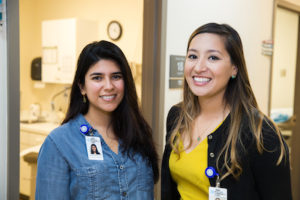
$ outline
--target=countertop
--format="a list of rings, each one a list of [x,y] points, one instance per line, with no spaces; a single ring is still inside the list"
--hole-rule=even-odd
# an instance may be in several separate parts
[[[20,129],[21,131],[25,131],[34,133],[43,135],[47,135],[54,129],[60,125],[61,124],[49,122],[36,122],[34,123],[20,123]]]

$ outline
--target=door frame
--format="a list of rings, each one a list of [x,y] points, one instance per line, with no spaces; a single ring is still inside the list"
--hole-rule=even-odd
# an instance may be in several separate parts
[[[19,67],[20,60],[19,47],[19,0],[6,0],[6,18],[7,30],[6,28],[7,38],[7,78],[6,82],[7,86],[7,95],[3,96],[6,98],[7,105],[5,114],[7,122],[7,132],[3,134],[6,134],[7,141],[7,145],[5,151],[7,157],[6,168],[6,177],[7,177],[6,181],[0,183],[6,185],[6,199],[13,200],[19,199],[19,137],[19,129],[20,123],[19,119],[20,113],[20,88],[19,84],[20,84],[19,78],[20,74]]]
[[[166,24],[166,15],[167,1],[155,0],[144,0],[144,10],[143,33],[143,42],[142,65],[142,111],[145,118],[151,127],[153,132],[153,137],[157,150],[159,158],[159,170],[163,152],[164,134],[164,113],[163,115],[164,107],[164,93],[165,71],[164,62],[165,58]],[[160,179],[155,188],[155,199],[160,199]]]
[[[275,28],[275,24],[276,8],[281,8],[297,13],[300,17],[300,6],[296,5],[285,0],[274,0],[273,8],[272,33],[272,37],[274,41]],[[270,75],[269,87],[269,91],[268,108],[268,114],[270,117],[271,106],[271,102],[272,86],[272,82],[273,64],[273,59],[271,59],[271,63],[270,72],[269,77]],[[300,47],[298,44],[298,49],[300,49]],[[299,29],[300,31],[300,26]],[[297,68],[297,63],[296,66]],[[298,58],[297,59],[298,61]]]
[[[295,86],[299,87],[295,87],[294,106],[294,114],[296,117],[296,121],[295,125],[292,130],[293,134],[291,140],[291,157],[295,159],[291,159],[292,177],[292,185],[293,199],[300,199],[300,190],[299,192],[300,184],[300,161],[299,157],[300,153],[300,145],[299,147],[300,139],[300,108],[300,104],[299,106],[300,98],[300,10],[299,8],[298,17],[299,15],[298,28],[298,47],[297,51],[296,72]]]

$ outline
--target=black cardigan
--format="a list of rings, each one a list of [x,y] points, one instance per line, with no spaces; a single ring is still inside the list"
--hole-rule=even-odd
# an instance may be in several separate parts
[[[252,135],[249,131],[247,120],[243,120],[242,133],[241,131],[243,145],[238,145],[240,159],[242,164],[243,171],[238,180],[234,179],[233,176],[229,176],[221,181],[221,187],[227,189],[228,200],[292,200],[291,191],[289,156],[285,156],[282,162],[277,167],[276,162],[280,153],[279,139],[272,129],[264,121],[262,130],[264,146],[266,148],[261,155],[257,150],[255,141]],[[169,112],[167,119],[167,131],[166,144],[163,156],[162,166],[161,193],[161,200],[179,200],[180,198],[176,183],[172,179],[169,168],[169,159],[172,148],[169,144],[169,137],[176,123],[180,110],[179,106],[173,106]],[[216,159],[221,149],[225,144],[228,133],[228,128],[230,124],[230,114],[228,116],[219,128],[208,136],[208,166],[213,166],[216,170]],[[216,178],[210,179],[210,186],[215,186]],[[223,162],[224,158],[220,157],[220,166]],[[287,146],[284,142],[286,149],[287,155],[289,155]]]

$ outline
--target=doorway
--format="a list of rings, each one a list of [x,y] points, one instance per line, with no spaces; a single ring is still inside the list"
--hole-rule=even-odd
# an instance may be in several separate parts
[[[20,197],[23,199],[34,199],[36,171],[36,159],[40,146],[49,132],[59,125],[66,111],[67,104],[70,90],[69,89],[71,82],[59,82],[47,77],[48,81],[40,80],[34,76],[38,71],[32,72],[33,65],[35,60],[42,57],[44,37],[42,29],[42,22],[59,21],[66,19],[71,19],[91,21],[98,26],[93,31],[97,32],[97,40],[106,40],[114,42],[122,49],[128,60],[136,83],[137,91],[141,103],[142,60],[143,36],[143,1],[137,0],[127,0],[123,1],[115,0],[108,1],[100,0],[83,1],[79,0],[68,1],[64,0],[19,0],[20,16],[20,86],[20,116],[21,120],[20,127]],[[122,32],[120,36],[116,38],[110,38],[108,28],[112,21],[117,22],[121,25]],[[32,118],[32,111],[36,112],[40,116]],[[77,41],[84,46],[91,41],[87,42]],[[81,49],[76,50],[76,60]],[[92,37],[85,35],[84,38],[88,38],[92,41]],[[80,31],[87,32],[86,26]],[[83,34],[79,31],[73,34]],[[152,85],[146,89],[151,89]]]
[[[7,149],[4,144],[2,148],[4,154],[7,153],[7,168],[3,169],[6,175],[1,182],[1,191],[5,191],[2,195],[3,199],[19,199],[19,157],[20,153],[19,149],[20,141],[20,99],[22,95],[19,85],[20,73],[20,43],[19,16],[23,14],[19,12],[20,2],[25,0],[4,0],[7,4],[7,16],[10,20],[7,26],[7,32],[9,36],[6,41],[9,47],[7,51],[7,89],[7,103],[8,101],[7,110],[2,116],[7,117],[7,130],[2,132],[5,136],[2,141],[7,137]],[[163,136],[160,136],[158,129],[162,129],[163,124],[159,112],[161,104],[158,107],[162,91],[159,80],[165,76],[159,73],[161,69],[160,54],[160,47],[161,33],[160,28],[162,3],[158,0],[150,1],[139,1],[139,4],[144,3],[144,7],[148,11],[143,15],[144,21],[143,25],[145,30],[142,35],[143,41],[148,41],[146,45],[141,44],[146,50],[140,51],[143,57],[143,82],[141,91],[143,91],[142,97],[142,109],[148,123],[153,127],[155,135],[155,139],[158,139],[157,143],[161,143]],[[30,7],[35,8],[30,14],[32,23],[37,23],[36,18],[36,14],[41,14],[41,10],[37,8],[37,4],[41,1],[27,1],[26,10]],[[56,11],[65,12],[60,7],[56,7],[56,3],[61,2],[67,4],[66,1],[53,1],[51,9],[48,4],[43,6],[48,8],[44,11],[48,12],[52,9]],[[32,26],[28,27],[27,35],[32,36],[32,34],[40,37],[41,34],[34,33]],[[26,67],[28,68],[33,56],[41,56],[37,54],[28,58]],[[152,78],[157,77],[156,82],[144,80],[144,77]],[[22,75],[30,76],[29,69],[22,71]],[[52,93],[57,92],[53,87],[49,86],[48,90]],[[29,81],[24,85],[29,84],[31,88],[36,84]],[[29,45],[25,51],[31,51],[33,46]],[[86,4],[83,6],[76,6],[81,10],[85,9]],[[92,15],[100,11],[95,8],[97,10],[88,14]],[[114,5],[121,2],[109,1]],[[40,38],[31,37],[34,42]],[[34,95],[28,99],[38,99]],[[36,87],[43,87],[43,84],[37,84]],[[131,13],[136,19],[136,12]],[[144,103],[148,98],[150,104]],[[44,96],[49,96],[47,91]],[[22,108],[29,104],[23,104]],[[106,28],[102,29],[106,33]],[[147,90],[152,91],[148,94]],[[23,98],[25,96],[23,92]],[[93,1],[98,2],[98,0]],[[131,29],[131,31],[136,29]]]
[[[298,158],[300,154],[300,150],[299,146],[300,138],[299,132],[300,128],[300,123],[296,121],[297,116],[300,116],[299,104],[300,100],[300,82],[298,81],[300,78],[300,55],[299,57],[300,43],[299,24],[300,6],[295,5],[286,1],[276,1],[274,7],[273,30],[273,39],[274,45],[272,63],[270,91],[270,109],[269,109],[271,118],[276,122],[281,130],[283,137],[285,138],[290,150],[291,170],[292,185],[293,199],[300,199],[300,194],[298,190],[300,186],[300,162]]]

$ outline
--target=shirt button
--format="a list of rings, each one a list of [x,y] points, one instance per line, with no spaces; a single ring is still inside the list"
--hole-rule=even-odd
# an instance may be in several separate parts
[[[212,159],[215,155],[214,154],[214,153],[211,153],[209,154]]]
[[[208,139],[210,140],[214,137],[212,135],[208,135]]]
[[[128,194],[126,192],[122,192],[122,196],[126,196]]]
[[[120,165],[120,166],[121,171],[124,167],[123,165]]]

